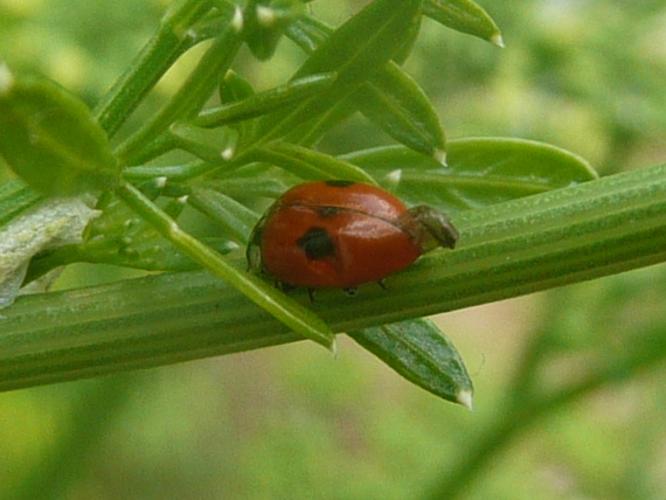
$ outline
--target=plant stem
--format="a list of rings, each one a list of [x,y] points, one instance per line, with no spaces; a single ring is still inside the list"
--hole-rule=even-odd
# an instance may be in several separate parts
[[[580,185],[457,214],[452,220],[461,233],[459,248],[454,251],[435,251],[398,275],[387,279],[388,291],[363,286],[360,295],[351,299],[337,290],[323,291],[311,307],[338,332],[457,309],[608,275],[666,260],[666,165],[606,177]],[[20,297],[13,306],[4,310],[0,325],[0,390],[93,376],[116,371],[167,364],[185,360],[252,349],[301,339],[228,285],[204,272],[159,275],[86,289]],[[304,290],[294,296],[302,302],[308,301]]]
[[[241,44],[239,33],[232,22],[212,43],[195,68],[177,92],[165,106],[147,123],[118,147],[115,153],[125,165],[133,165],[136,158],[140,158],[142,149],[153,141],[176,120],[198,112],[210,96],[214,88],[233,60]]]
[[[185,0],[164,15],[158,30],[147,43],[135,59],[96,106],[94,113],[100,125],[106,130],[109,137],[113,136],[146,95],[175,61],[192,44],[186,31],[193,23],[204,15],[211,7],[209,0]]]

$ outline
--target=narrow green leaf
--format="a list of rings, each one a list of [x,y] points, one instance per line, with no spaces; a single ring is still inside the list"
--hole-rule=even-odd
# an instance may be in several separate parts
[[[278,109],[301,101],[330,87],[336,79],[336,73],[317,74],[293,80],[285,84],[229,104],[204,110],[194,122],[197,126],[206,127],[216,127],[221,125],[257,117]]]
[[[434,323],[427,319],[405,321],[351,332],[349,334],[355,341],[382,360],[402,376],[426,390],[446,400],[461,404],[471,409],[472,405],[473,385],[462,359],[452,342],[442,334]]]
[[[214,130],[195,126],[188,123],[176,122],[170,126],[169,132],[178,147],[210,163],[219,163],[222,161],[230,161],[233,157],[236,151],[238,138],[238,132],[228,127]]]
[[[355,93],[354,100],[358,105],[360,111],[369,119],[397,141],[417,151],[440,159],[444,157],[445,145],[444,133],[435,110],[429,99],[417,83],[394,63],[388,63],[380,73],[374,76]]]
[[[0,184],[0,227],[11,220],[25,210],[33,206],[43,198],[19,179],[13,179]]]
[[[254,226],[259,219],[259,215],[233,199],[215,190],[201,187],[193,188],[191,193],[188,197],[188,203],[193,207],[205,214],[221,226],[223,233],[235,241],[243,244],[247,244],[249,236]]]
[[[317,48],[294,75],[295,79],[320,73],[337,72],[338,76],[335,84],[327,91],[302,103],[287,113],[271,114],[262,119],[262,133],[266,141],[291,132],[293,128],[307,120],[315,120],[356,88],[389,60],[400,46],[403,36],[420,11],[420,0],[407,0],[397,3],[392,0],[376,0],[363,9],[331,34],[329,38]]]
[[[424,0],[423,11],[425,15],[446,26],[460,32],[467,33],[488,41],[500,47],[504,46],[501,32],[495,22],[483,8],[471,0]]]
[[[25,182],[38,191],[48,195],[69,195],[87,191],[113,188],[119,181],[119,167],[111,152],[105,133],[97,124],[83,102],[52,82],[34,77],[19,77],[15,79],[5,67],[5,78],[1,78],[0,99],[0,153],[9,165]]]
[[[238,23],[233,18],[218,35],[205,52],[194,69],[165,106],[148,120],[142,127],[115,148],[114,152],[127,165],[136,165],[145,160],[145,148],[150,148],[152,142],[166,132],[169,126],[176,121],[192,119],[196,116],[210,97],[212,92],[218,84],[221,75],[225,74],[241,46]]]
[[[384,176],[398,169],[411,169],[416,170],[441,169],[443,165],[432,157],[424,155],[404,146],[398,145],[393,145],[389,146],[383,146],[357,151],[343,155],[338,156],[339,159],[352,163],[379,176]]]
[[[328,132],[334,127],[345,121],[358,111],[358,106],[355,101],[355,95],[351,94],[334,104],[314,119],[295,127],[289,134],[285,135],[284,140],[305,146],[310,146],[314,145]]]
[[[587,181],[598,177],[591,167],[583,158],[559,148],[535,141],[507,138],[472,138],[448,141],[448,165],[429,169],[427,161],[413,162],[412,157],[405,148],[379,149],[354,155],[347,155],[341,158],[353,162],[365,169],[410,204],[426,203],[446,211],[480,207]]]
[[[272,163],[298,175],[305,174],[304,178],[323,179],[341,179],[376,184],[375,180],[362,169],[353,164],[323,153],[297,145],[281,142],[277,142],[263,147],[262,151],[267,152],[266,160],[270,159]]]
[[[202,175],[211,169],[210,163],[200,160],[196,160],[191,162],[179,165],[165,165],[161,166],[149,165],[145,165],[123,168],[123,175],[127,180],[138,181],[163,177],[172,180],[187,180]]]
[[[222,105],[231,106],[237,103],[253,96],[255,92],[251,84],[244,78],[232,70],[228,70],[220,83],[219,90],[220,101]],[[239,149],[253,136],[256,124],[256,120],[243,120],[231,126],[239,133]]]
[[[421,29],[422,21],[422,16],[417,16],[410,27],[401,46],[392,59],[401,66],[407,59],[411,53],[416,43]]]
[[[305,12],[303,3],[299,0],[249,0],[244,14],[245,24],[243,32],[247,45],[255,56],[261,60],[266,60],[272,56],[285,29],[292,21],[300,16]]]
[[[232,178],[213,179],[206,183],[218,191],[234,198],[242,198],[246,197],[253,198],[262,197],[274,199],[278,197],[286,191],[289,185],[277,179],[260,177],[248,177],[238,178],[230,177]]]
[[[219,89],[219,94],[220,102],[224,104],[234,103],[253,96],[255,92],[250,82],[234,71],[230,69],[226,73],[220,82]]]
[[[396,140],[420,152],[441,158],[445,147],[444,133],[433,105],[417,83],[395,63],[391,61],[384,68],[370,76],[366,82],[349,98],[345,102],[341,109],[328,111],[324,117],[319,120],[301,125],[288,136],[289,140],[304,143],[312,143],[329,128],[355,110],[359,110],[369,119]],[[320,46],[333,30],[321,22],[310,17],[306,17],[293,24],[288,31],[289,36],[305,50],[310,51],[312,47]]]

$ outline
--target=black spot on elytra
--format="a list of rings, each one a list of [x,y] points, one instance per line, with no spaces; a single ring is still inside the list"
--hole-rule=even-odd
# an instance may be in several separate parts
[[[336,187],[348,187],[356,183],[354,181],[342,180],[328,180],[324,182],[327,184],[325,185]]]
[[[326,218],[331,217],[339,213],[342,210],[338,207],[330,206],[322,206],[320,207],[316,207],[316,211],[319,216],[323,218]]]
[[[335,247],[333,242],[327,231],[320,227],[312,227],[305,232],[297,241],[298,246],[303,250],[308,258],[314,260],[316,260],[335,255]]]

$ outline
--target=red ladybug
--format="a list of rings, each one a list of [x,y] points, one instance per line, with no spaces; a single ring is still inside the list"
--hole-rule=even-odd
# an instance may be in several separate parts
[[[355,182],[334,180],[309,182],[295,186],[283,194],[267,211],[254,228],[247,250],[248,265],[251,269],[269,274],[282,284],[305,287],[309,289],[335,287],[354,291],[356,286],[369,282],[380,282],[385,277],[408,266],[422,254],[438,246],[453,248],[459,235],[446,216],[432,208],[423,205],[408,209],[398,198],[375,186]]]

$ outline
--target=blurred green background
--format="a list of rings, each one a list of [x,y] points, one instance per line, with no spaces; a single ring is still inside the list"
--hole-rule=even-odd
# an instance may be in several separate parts
[[[619,356],[647,331],[666,331],[666,266],[658,266],[610,278],[444,315],[436,319],[462,352],[476,384],[475,412],[443,402],[406,382],[346,338],[336,360],[308,342],[104,378],[0,394],[0,498],[134,499],[159,498],[278,498],[403,499],[441,492],[437,487],[501,416],[507,389],[531,382],[545,392],[572,381],[610,356]],[[505,50],[426,21],[407,67],[433,99],[450,138],[477,135],[515,136],[550,142],[586,157],[603,174],[663,162],[666,157],[666,4],[661,0],[519,0],[484,3],[505,34]],[[663,498],[666,484],[666,371],[662,365],[604,387],[536,421],[490,458],[461,494],[465,499]],[[0,0],[0,56],[14,69],[39,70],[94,103],[135,54],[155,27],[167,1]],[[261,89],[285,80],[303,57],[291,43],[284,40],[274,60],[258,64],[248,54],[235,66]],[[321,146],[330,152],[344,152],[389,140],[358,117],[334,130]],[[58,286],[78,286],[128,275],[116,269],[82,265],[69,268]],[[142,120],[183,79],[195,53],[169,72],[134,121]],[[338,0],[313,2],[314,13],[333,23],[340,23],[362,3]],[[549,351],[527,382],[515,374],[523,353],[537,338]]]

